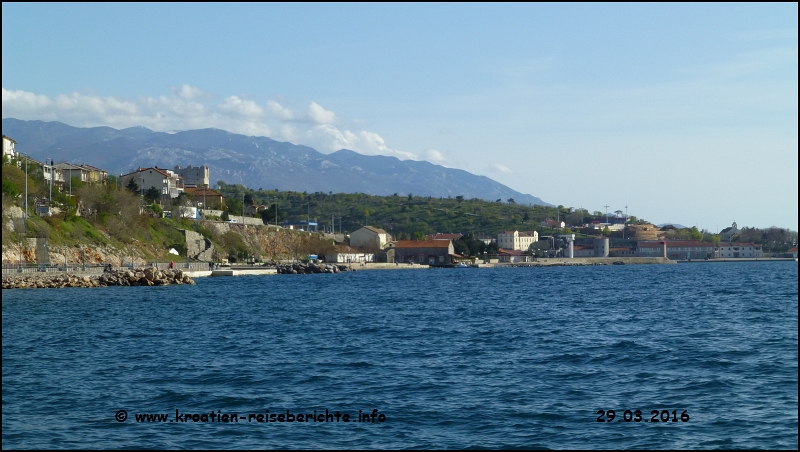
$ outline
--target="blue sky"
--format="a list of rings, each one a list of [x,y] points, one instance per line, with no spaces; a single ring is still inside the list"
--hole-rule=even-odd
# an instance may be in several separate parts
[[[298,4],[2,4],[3,117],[60,121],[75,126],[147,127],[164,131],[211,127],[309,145],[326,154],[345,147],[359,152],[425,160],[487,176],[552,203],[591,210],[622,209],[653,222],[675,222],[716,231],[735,221],[741,226],[782,226],[797,230],[798,4],[433,4]]]

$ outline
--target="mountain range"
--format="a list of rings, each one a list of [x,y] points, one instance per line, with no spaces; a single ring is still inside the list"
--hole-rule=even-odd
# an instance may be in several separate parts
[[[2,133],[16,141],[16,150],[40,161],[47,159],[95,166],[114,174],[127,174],[139,167],[154,167],[171,169],[175,166],[209,166],[212,186],[218,179],[230,184],[241,183],[251,188],[277,189],[281,191],[359,193],[384,196],[396,193],[438,197],[457,196],[490,200],[513,198],[519,204],[551,205],[537,197],[518,192],[487,177],[475,175],[463,170],[448,168],[425,161],[403,160],[387,156],[368,156],[344,149],[326,155],[310,147],[259,137],[240,135],[217,129],[199,129],[172,133],[158,132],[142,127],[119,129],[108,127],[77,128],[59,122],[29,121],[5,117],[2,121]]]

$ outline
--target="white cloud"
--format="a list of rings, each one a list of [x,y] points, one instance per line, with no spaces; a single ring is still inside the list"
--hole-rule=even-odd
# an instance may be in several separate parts
[[[305,113],[296,113],[273,100],[266,101],[265,108],[254,101],[232,95],[215,104],[200,89],[187,85],[183,85],[170,96],[147,97],[142,95],[133,100],[76,93],[64,94],[53,97],[17,90],[2,89],[2,117],[33,120],[58,121],[77,127],[108,126],[118,128],[142,126],[158,131],[189,130],[203,128],[217,128],[240,134],[266,136],[278,140],[311,146],[322,152],[331,152],[345,148],[367,155],[385,155],[405,159],[420,160],[417,154],[392,148],[378,133],[364,130],[354,131],[338,128],[335,124],[340,121],[334,112],[326,109],[312,101]],[[437,162],[446,160],[438,150],[431,149],[423,153],[425,159]]]
[[[430,149],[426,151],[424,155],[426,160],[433,162],[442,162],[446,160],[442,154],[438,151],[434,149]]]
[[[267,108],[270,114],[275,117],[282,120],[292,120],[295,116],[293,112],[287,108],[284,107],[279,103],[273,100],[267,101]]]
[[[221,112],[236,116],[248,118],[261,118],[264,114],[264,110],[253,101],[240,99],[239,97],[234,95],[227,98],[218,106],[218,110]]]
[[[514,172],[509,168],[503,165],[496,163],[495,163],[491,165],[490,170],[492,172],[497,173],[510,174]]]
[[[393,156],[402,159],[418,159],[417,155],[413,153],[392,149],[386,144],[384,139],[379,134],[367,131],[353,132],[349,130],[343,131],[336,127],[331,125],[320,125],[306,131],[302,141],[322,151],[335,151],[341,149],[349,149],[365,155],[380,155]]]
[[[189,101],[200,97],[205,95],[200,89],[186,84],[183,84],[180,89],[175,90],[176,96],[186,101]]]
[[[331,111],[326,110],[315,102],[312,102],[309,107],[308,112],[308,116],[311,121],[317,124],[325,125],[332,124],[337,120],[336,115]]]

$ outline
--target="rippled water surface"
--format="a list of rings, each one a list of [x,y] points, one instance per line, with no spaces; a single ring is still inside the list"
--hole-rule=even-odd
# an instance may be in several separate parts
[[[2,306],[2,448],[348,448],[798,448],[798,279],[796,262],[748,263],[545,268],[366,271],[335,275],[289,275],[197,279],[197,286],[78,289],[3,290]],[[234,423],[172,422],[178,413],[318,413],[338,411],[353,416],[377,409],[387,417],[383,423],[257,423],[255,418]],[[686,411],[689,421],[649,423],[652,410]],[[135,414],[170,413],[166,423],[136,423]],[[616,410],[614,422],[597,423],[597,410]],[[622,421],[625,409],[642,411],[642,422]],[[118,423],[114,414],[126,409],[128,419]]]

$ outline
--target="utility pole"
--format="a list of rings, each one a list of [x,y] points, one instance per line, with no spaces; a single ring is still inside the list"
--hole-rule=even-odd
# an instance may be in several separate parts
[[[27,222],[28,212],[28,160],[28,154],[23,154],[26,156],[25,163],[25,170],[26,174],[25,181],[25,200],[24,204],[25,206],[24,229],[24,233],[26,233]]]
[[[624,241],[624,234],[625,228],[627,225],[628,207],[627,203],[625,206],[625,209],[626,207],[624,222],[623,224],[622,237]]]
[[[49,168],[50,176],[49,199],[48,204],[48,216],[52,216],[52,190],[54,174],[52,163],[53,163],[52,159],[50,159],[50,164]]]

